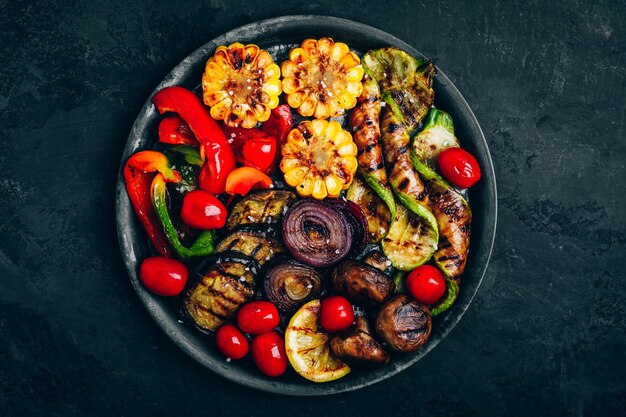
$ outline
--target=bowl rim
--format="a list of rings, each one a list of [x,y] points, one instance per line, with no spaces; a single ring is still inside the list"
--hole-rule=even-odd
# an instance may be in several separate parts
[[[150,99],[155,93],[166,86],[179,85],[201,58],[218,45],[228,43],[230,39],[247,39],[250,33],[286,29],[289,25],[300,27],[322,24],[383,39],[413,55],[424,56],[412,46],[387,32],[362,23],[338,17],[319,15],[286,15],[257,21],[230,30],[205,43],[182,60],[159,84],[151,93],[134,122],[121,156],[116,187],[116,224],[120,249],[125,267],[134,289],[145,308],[156,323],[178,347],[203,366],[223,377],[246,386],[268,392],[288,395],[307,396],[324,395],[352,391],[371,385],[393,376],[416,363],[438,344],[455,327],[467,310],[478,290],[487,271],[495,240],[497,224],[497,194],[496,179],[491,155],[484,135],[476,117],[464,97],[441,69],[437,67],[437,79],[443,83],[461,109],[475,133],[472,142],[481,148],[483,157],[481,161],[482,177],[487,183],[485,193],[493,197],[488,207],[484,211],[489,215],[484,220],[484,227],[489,229],[487,241],[483,243],[482,264],[474,267],[482,269],[478,272],[476,282],[470,292],[464,295],[466,301],[458,314],[448,321],[436,340],[430,341],[408,361],[362,383],[339,387],[335,384],[297,385],[282,381],[271,380],[262,376],[242,378],[239,372],[208,358],[206,352],[180,336],[180,329],[172,321],[170,314],[141,284],[137,275],[137,258],[132,245],[132,237],[126,234],[133,221],[127,214],[132,207],[126,193],[123,172],[125,160],[141,146],[141,121],[157,115]]]

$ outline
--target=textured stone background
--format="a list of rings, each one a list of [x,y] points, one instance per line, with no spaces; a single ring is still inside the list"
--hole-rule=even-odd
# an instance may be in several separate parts
[[[95,2],[57,1],[46,2],[0,1],[0,213],[0,416],[91,416],[248,415],[522,416],[618,416],[626,407],[626,303],[625,256],[626,248],[626,162],[625,113],[626,46],[624,1],[564,2],[489,1],[482,5],[427,1],[206,1],[175,5],[170,1],[112,1]],[[445,70],[473,107],[490,145],[498,179],[499,226],[492,263],[472,306],[455,330],[421,362],[392,379],[357,392],[324,398],[288,398],[261,393],[233,384],[198,366],[170,342],[139,303],[123,268],[114,225],[114,186],[121,152],[135,116],[154,87],[184,57],[207,40],[242,24],[283,14],[326,14],[353,19],[383,29],[416,46]]]

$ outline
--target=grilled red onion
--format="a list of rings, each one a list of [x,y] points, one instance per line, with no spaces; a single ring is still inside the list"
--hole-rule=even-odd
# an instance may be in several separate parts
[[[314,268],[292,260],[272,265],[266,271],[263,285],[266,298],[275,304],[279,310],[286,313],[294,311],[307,302],[320,296],[323,285],[323,276]]]
[[[342,260],[349,254],[352,247],[354,231],[356,222],[352,218],[347,209],[337,208],[338,204],[323,202],[311,199],[305,199],[298,202],[291,207],[283,217],[282,228],[282,235],[285,246],[293,257],[306,264],[316,267],[328,267]]]

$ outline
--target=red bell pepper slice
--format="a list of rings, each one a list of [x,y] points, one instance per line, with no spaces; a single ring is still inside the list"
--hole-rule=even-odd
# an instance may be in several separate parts
[[[187,124],[179,116],[171,115],[162,119],[158,129],[159,141],[163,143],[177,145],[186,145],[198,147],[199,144],[193,133]]]
[[[159,221],[152,203],[150,191],[153,178],[155,172],[160,172],[166,181],[171,182],[178,182],[182,179],[179,173],[169,167],[169,162],[166,156],[160,152],[152,151],[141,151],[131,156],[126,163],[124,170],[124,174],[127,192],[135,211],[137,214],[153,245],[159,254],[166,256],[171,256],[171,249],[167,239],[163,231],[159,226]]]
[[[173,112],[178,114],[188,125],[200,144],[206,157],[206,161],[199,176],[199,186],[206,191],[219,195],[225,191],[227,177],[236,167],[234,155],[219,125],[210,115],[207,109],[193,92],[182,87],[173,86],[162,89],[151,98],[159,113]]]
[[[236,159],[240,164],[258,169],[266,174],[270,174],[274,169],[276,165],[278,152],[276,139],[265,132],[258,129],[248,129],[236,127],[221,126],[222,130],[226,136],[228,141],[232,148]]]
[[[264,189],[271,188],[273,185],[271,178],[256,168],[250,167],[240,167],[231,172],[228,177],[226,185],[226,192],[231,195],[238,194],[244,196],[254,188],[262,188]]]
[[[291,130],[293,123],[292,113],[289,105],[285,104],[282,104],[271,110],[270,118],[262,124],[262,130],[272,136],[276,138],[281,148],[286,139],[288,134]]]

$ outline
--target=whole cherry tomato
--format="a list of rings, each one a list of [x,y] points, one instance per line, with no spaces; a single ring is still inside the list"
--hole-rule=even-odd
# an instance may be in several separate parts
[[[244,305],[239,311],[237,315],[237,324],[242,331],[252,334],[258,334],[265,333],[270,331],[279,325],[280,319],[278,311],[276,307],[273,303],[266,301],[254,301]]]
[[[455,185],[462,188],[468,188],[475,184],[481,177],[481,173],[479,165],[475,157],[468,152],[460,148],[447,148],[438,155],[438,163],[440,170],[445,178],[450,182]]]
[[[217,229],[222,228],[226,222],[228,213],[224,205],[211,193],[199,189],[188,192],[184,195],[181,213],[181,218],[184,223],[191,227],[204,230]]]
[[[337,332],[345,329],[349,327],[353,324],[355,317],[352,305],[345,297],[339,296],[332,296],[322,300],[320,308],[319,319],[320,324],[325,331],[330,332]]]
[[[442,274],[436,267],[429,265],[421,265],[413,270],[406,279],[406,287],[409,293],[419,302],[430,305],[435,304],[444,294],[446,290],[446,284]]]
[[[272,377],[276,377],[283,374],[287,368],[287,357],[283,337],[275,331],[271,331],[254,337],[252,341],[252,357],[257,367],[266,375]]]
[[[227,139],[235,155],[237,162],[245,166],[256,168],[265,173],[271,173],[276,165],[277,155],[281,154],[278,148],[277,141],[275,137],[268,133],[259,129],[248,129],[235,127],[231,127],[222,125],[221,128]]]
[[[241,359],[246,355],[249,349],[249,344],[247,339],[244,335],[238,328],[231,324],[226,324],[219,328],[216,333],[216,341],[217,347],[221,353],[230,358],[235,359]]]
[[[156,294],[164,296],[174,296],[180,294],[184,288],[188,278],[188,268],[181,262],[171,258],[158,256],[145,259],[140,266],[139,277],[141,282],[147,289]]]

